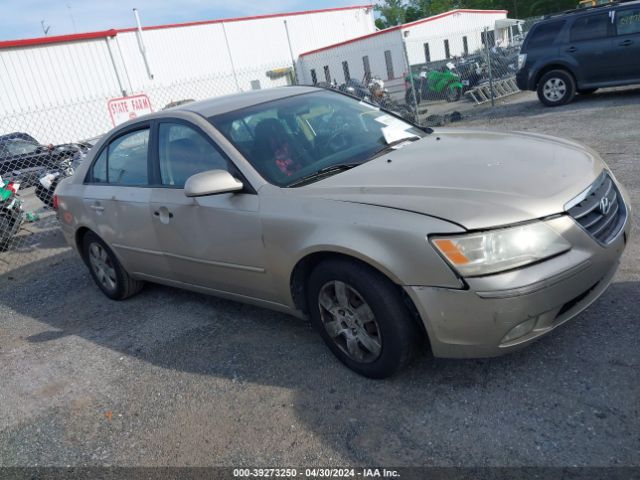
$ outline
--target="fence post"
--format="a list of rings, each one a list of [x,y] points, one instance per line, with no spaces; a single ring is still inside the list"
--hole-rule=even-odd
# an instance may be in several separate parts
[[[288,27],[287,20],[284,20],[284,26],[285,28],[288,45],[289,51],[291,57],[293,72],[293,76],[292,83],[295,85],[299,84],[298,83],[298,78],[296,66],[296,61],[294,57],[292,46],[290,38],[290,35]]]
[[[488,70],[489,76],[489,81],[491,100],[492,107],[495,107],[495,98],[493,84],[493,77],[491,55],[491,51],[489,45],[489,38],[488,34],[490,29],[486,26],[484,31],[485,35],[485,44],[487,56],[487,61],[489,72]]]
[[[406,35],[410,32],[405,32],[402,39],[403,45],[403,50],[406,64],[411,85],[412,93],[413,104],[415,113],[415,118],[414,120],[416,124],[420,125],[419,117],[418,104],[415,85],[407,48],[406,41]]]

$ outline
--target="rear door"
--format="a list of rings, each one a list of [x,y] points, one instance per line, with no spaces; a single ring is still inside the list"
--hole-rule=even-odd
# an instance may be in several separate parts
[[[193,198],[185,197],[184,185],[189,176],[209,170],[225,170],[237,177],[241,176],[233,164],[209,136],[192,123],[177,119],[160,120],[157,126],[158,136],[156,174],[156,184],[152,190],[152,209],[154,225],[161,248],[171,272],[170,279],[185,283],[227,292],[265,299],[269,299],[270,283],[266,275],[258,195],[248,189],[237,193],[229,193]]]
[[[612,48],[612,39],[611,35],[612,27],[610,12],[601,12],[577,17],[570,28],[568,41],[562,48],[564,54],[573,58],[578,66],[577,72],[579,88],[585,85],[606,81],[610,79],[612,72],[611,56]]]
[[[167,271],[166,263],[161,255],[152,220],[150,209],[151,190],[149,184],[150,128],[149,124],[142,124],[117,135],[102,150],[96,158],[86,178],[83,198],[87,223],[116,253],[129,273],[143,273],[155,276],[165,276]]]
[[[614,15],[615,34],[613,41],[612,61],[615,75],[622,80],[636,80],[640,83],[640,5],[636,5],[631,7],[619,8]]]

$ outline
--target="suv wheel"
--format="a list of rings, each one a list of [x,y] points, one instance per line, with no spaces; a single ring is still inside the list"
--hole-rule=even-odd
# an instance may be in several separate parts
[[[574,97],[576,93],[576,89],[575,82],[571,74],[564,70],[554,70],[543,75],[538,84],[537,93],[540,101],[545,105],[550,107],[564,105],[570,102]]]
[[[380,273],[365,265],[343,260],[329,260],[316,267],[310,276],[308,288],[308,302],[312,323],[336,357],[348,367],[361,375],[372,378],[385,378],[404,367],[411,359],[422,336],[395,285]]]

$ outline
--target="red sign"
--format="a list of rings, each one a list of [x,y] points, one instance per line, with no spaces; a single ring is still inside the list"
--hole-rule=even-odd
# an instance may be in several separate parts
[[[132,96],[112,99],[108,101],[108,108],[113,126],[116,126],[127,121],[149,113],[153,112],[149,98],[144,94]]]

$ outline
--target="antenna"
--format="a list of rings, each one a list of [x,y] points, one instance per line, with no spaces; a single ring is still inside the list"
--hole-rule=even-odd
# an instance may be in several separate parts
[[[47,36],[49,31],[51,27],[50,25],[49,25],[45,27],[45,20],[41,20],[41,25],[44,35]]]
[[[69,14],[72,24],[74,33],[77,33],[77,30],[75,20],[73,15],[72,10],[70,3],[66,3],[66,6],[69,12]]]

